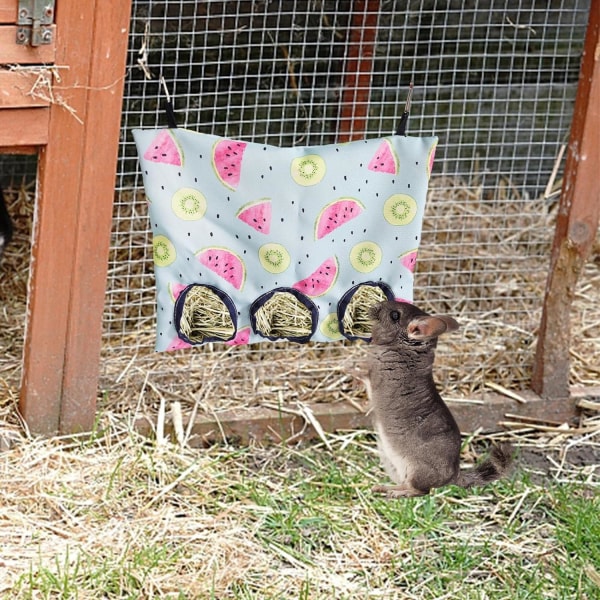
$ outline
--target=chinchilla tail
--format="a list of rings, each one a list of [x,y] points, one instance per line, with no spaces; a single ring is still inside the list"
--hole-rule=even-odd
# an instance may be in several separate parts
[[[470,470],[459,473],[455,482],[456,485],[467,488],[474,486],[484,485],[500,478],[507,472],[511,465],[513,460],[513,449],[511,445],[507,443],[492,446],[491,452],[489,457],[474,468]]]

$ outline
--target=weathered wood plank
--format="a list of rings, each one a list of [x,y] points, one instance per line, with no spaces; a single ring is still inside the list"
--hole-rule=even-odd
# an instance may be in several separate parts
[[[105,3],[100,0],[62,3],[57,15],[57,26],[61,33],[56,58],[59,64],[69,66],[62,75],[61,96],[76,116],[57,104],[51,105],[47,146],[40,152],[37,205],[32,247],[32,260],[20,410],[31,431],[44,434],[90,430],[94,422],[100,347],[101,317],[104,298],[117,148],[130,2]]]
[[[16,37],[17,27],[12,25],[2,25],[0,28],[0,64],[19,64],[23,65],[30,64],[54,64],[56,55],[55,41],[51,44],[34,47],[16,44]],[[53,25],[53,39],[56,40],[56,26]]]
[[[14,24],[17,20],[17,12],[18,0],[0,0],[0,23],[10,23]]]
[[[46,144],[48,140],[49,108],[18,108],[16,109],[6,109],[0,110],[0,147],[6,153],[8,148],[18,146],[40,146]]]
[[[192,437],[189,442],[191,446],[201,446],[224,441],[223,438],[245,444],[251,441],[267,442],[298,441],[319,438],[318,433],[292,405],[281,410],[259,407],[221,411],[214,416],[201,416],[196,418],[191,429]],[[518,392],[527,402],[521,403],[496,393],[487,393],[480,404],[448,402],[462,432],[466,434],[478,430],[482,432],[493,432],[502,429],[498,424],[507,413],[539,419],[572,424],[577,414],[576,403],[579,398],[600,395],[600,388],[580,388],[572,387],[570,399],[545,400],[531,391]],[[309,408],[325,432],[345,431],[372,428],[370,418],[366,413],[366,403],[362,412],[348,402],[312,404]],[[151,435],[155,424],[140,416],[135,423],[135,429],[144,435]],[[173,423],[167,420],[165,433],[174,439]]]
[[[0,71],[0,109],[9,108],[30,107],[49,106],[48,101],[32,93],[38,79],[38,74],[19,71]]]
[[[104,310],[117,162],[130,16],[130,1],[108,3],[97,0],[93,36],[94,43],[89,68],[90,73],[84,121],[86,130],[81,164],[75,257],[69,309],[61,408],[60,431],[66,433],[91,429],[95,418],[102,337],[102,317]]]
[[[567,397],[569,393],[570,347],[570,312],[579,276],[592,247],[597,232],[600,215],[600,179],[597,174],[600,163],[600,52],[600,0],[592,0],[568,150],[564,176],[541,321],[539,330],[532,384],[534,390],[545,398]]]

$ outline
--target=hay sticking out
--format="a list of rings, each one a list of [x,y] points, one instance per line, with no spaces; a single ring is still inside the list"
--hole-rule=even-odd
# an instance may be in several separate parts
[[[194,343],[202,343],[206,338],[226,340],[231,339],[235,333],[235,327],[227,306],[217,294],[209,288],[204,286],[193,286],[186,294],[179,324],[179,331]]]
[[[342,321],[345,333],[350,335],[360,337],[370,337],[372,328],[371,318],[369,313],[371,308],[380,302],[388,300],[384,292],[380,287],[371,285],[361,285],[357,289],[347,306],[342,317]]]
[[[262,335],[270,337],[293,338],[300,338],[310,336],[312,332],[313,319],[310,310],[292,293],[277,291],[255,311],[256,328]]]

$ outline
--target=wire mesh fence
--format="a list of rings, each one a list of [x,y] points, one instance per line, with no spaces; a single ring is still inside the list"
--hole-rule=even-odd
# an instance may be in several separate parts
[[[230,349],[215,344],[171,355],[154,354],[154,284],[149,223],[131,128],[166,126],[158,80],[163,75],[172,94],[179,125],[208,133],[282,146],[337,142],[344,118],[350,137],[376,137],[392,133],[397,126],[411,80],[415,84],[409,134],[439,136],[438,157],[432,180],[415,281],[415,301],[430,311],[450,313],[463,323],[462,334],[443,342],[438,353],[439,376],[451,394],[476,394],[490,382],[517,389],[528,386],[549,258],[553,211],[560,180],[560,153],[568,135],[589,8],[588,0],[565,2],[451,0],[309,1],[167,1],[134,0],[129,50],[104,327],[102,386],[139,394],[142,387],[160,394],[202,394],[211,407],[293,397],[310,400],[326,399],[351,385],[340,370],[340,361],[357,350],[355,346],[274,344]],[[367,102],[364,119],[357,118],[359,103]]]

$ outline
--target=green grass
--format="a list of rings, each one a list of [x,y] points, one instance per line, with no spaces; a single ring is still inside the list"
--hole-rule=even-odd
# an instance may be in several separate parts
[[[600,594],[594,569],[600,565],[600,503],[597,496],[598,473],[588,474],[586,484],[578,471],[534,484],[526,466],[519,466],[510,478],[482,489],[466,490],[449,487],[423,498],[389,501],[370,493],[371,485],[385,480],[370,436],[332,437],[333,453],[320,445],[183,450],[169,445],[158,447],[131,434],[99,434],[94,443],[72,444],[36,442],[0,455],[2,494],[0,529],[4,547],[0,567],[0,597],[13,599],[54,598],[76,599],[103,598],[329,599],[334,598],[498,599],[595,598]]]

